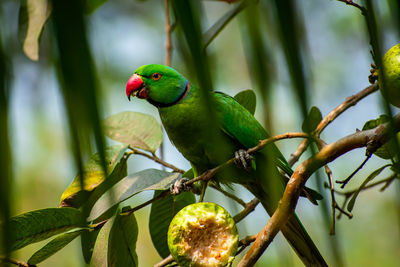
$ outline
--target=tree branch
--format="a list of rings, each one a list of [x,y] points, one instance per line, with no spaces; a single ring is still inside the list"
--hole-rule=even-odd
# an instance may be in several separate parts
[[[340,156],[354,149],[364,147],[377,147],[385,143],[390,137],[389,124],[383,124],[371,130],[361,131],[345,137],[331,144],[326,145],[317,153],[298,166],[287,184],[286,188],[276,210],[268,222],[258,234],[256,240],[250,249],[238,265],[238,267],[251,266],[255,264],[258,259],[267,248],[281,228],[287,221],[294,211],[301,191],[308,178],[319,168],[325,165]],[[392,118],[395,125],[400,126],[400,113]]]
[[[327,115],[323,119],[318,125],[314,131],[313,135],[319,137],[322,131],[333,121],[340,115],[349,108],[355,105],[362,99],[374,92],[378,90],[378,84],[374,84],[367,87],[361,91],[351,96],[346,98],[345,101],[338,106],[334,109]],[[309,140],[306,139],[301,142],[297,149],[291,156],[288,160],[289,165],[292,166],[295,164],[307,148],[309,144]]]
[[[259,141],[259,143],[257,146],[247,149],[247,153],[251,154],[256,152],[264,148],[269,144],[278,141],[278,140],[296,138],[311,138],[307,133],[299,132],[295,132],[291,133],[286,133],[272,137]],[[200,175],[191,180],[187,182],[186,181],[186,185],[189,185],[194,183],[200,180],[207,181],[213,178],[215,175],[217,173],[223,168],[228,165],[234,162],[234,158],[231,158],[231,159],[220,165],[216,167],[206,171]]]

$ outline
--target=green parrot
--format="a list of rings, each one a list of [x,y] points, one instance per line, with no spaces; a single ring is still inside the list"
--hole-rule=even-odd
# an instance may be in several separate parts
[[[273,143],[250,157],[242,152],[246,149],[256,146],[260,140],[270,137],[266,131],[250,112],[233,98],[221,92],[209,92],[216,119],[210,118],[210,114],[213,114],[203,102],[201,89],[190,82],[174,69],[163,65],[151,64],[140,67],[127,82],[126,93],[129,99],[133,96],[146,100],[158,109],[162,123],[171,141],[176,147],[191,164],[195,174],[200,174],[227,161],[235,155],[244,163],[242,168],[231,164],[213,178],[221,184],[237,183],[242,185],[258,198],[269,215],[273,214],[283,193],[286,179],[282,172],[290,176],[293,172],[278,148]],[[296,215],[295,213],[281,230],[286,239],[306,266],[327,266],[327,264]]]

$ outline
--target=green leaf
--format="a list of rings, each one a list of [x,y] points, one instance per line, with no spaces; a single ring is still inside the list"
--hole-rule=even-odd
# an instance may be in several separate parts
[[[102,228],[98,227],[100,228],[90,231],[86,231],[81,234],[81,249],[83,257],[85,261],[85,263],[89,264],[91,260],[92,255],[96,240],[98,236],[100,231]]]
[[[108,267],[107,258],[109,247],[109,238],[112,227],[115,220],[115,217],[106,222],[104,226],[101,229],[97,237],[93,251],[93,253],[89,266],[92,267]]]
[[[101,106],[98,101],[100,88],[97,80],[95,66],[91,54],[86,32],[86,18],[83,14],[83,6],[81,1],[62,1],[52,0],[52,29],[54,33],[54,49],[51,49],[54,54],[59,83],[61,88],[70,130],[71,146],[74,157],[75,165],[82,180],[80,184],[84,187],[84,165],[83,160],[92,154],[92,148],[91,144],[95,142],[101,161],[101,165],[105,173],[107,172],[107,166],[105,152],[105,140],[101,125]]]
[[[361,191],[367,184],[369,182],[377,176],[386,168],[393,165],[389,164],[386,164],[388,165],[385,165],[372,172],[365,180],[353,195],[349,202],[347,206],[347,210],[350,212],[352,211],[357,197]]]
[[[83,190],[80,183],[82,178],[78,175],[76,176],[71,184],[64,192],[61,197],[60,206],[69,206],[79,208],[89,197],[91,192],[99,186],[104,180],[104,174],[101,160],[100,155],[97,153],[90,157],[84,168],[84,172],[85,176]],[[107,172],[110,174],[108,178],[115,176],[115,174],[121,172],[121,167],[125,166],[125,171],[127,167],[123,164],[117,165],[119,164],[127,148],[127,147],[120,144],[112,146],[107,147],[105,152],[107,164]],[[124,177],[125,175],[121,177],[117,177],[120,179]],[[124,162],[127,159],[123,159]]]
[[[19,37],[22,44],[22,49],[26,56],[32,60],[37,61],[39,58],[39,49],[40,37],[51,12],[51,6],[48,0],[22,0],[20,5],[19,16]]]
[[[56,253],[57,252],[67,245],[77,237],[87,230],[85,229],[86,230],[81,230],[65,233],[58,236],[32,255],[29,259],[27,263],[31,265],[35,265],[45,260]]]
[[[104,131],[107,136],[112,139],[132,146],[133,147],[145,150],[153,153],[157,150],[161,143],[163,138],[162,129],[160,125],[153,116],[137,112],[126,111],[111,116],[104,120]]]
[[[11,234],[12,243],[11,248],[13,250],[19,249],[33,243],[41,241],[57,234],[62,233],[77,227],[84,227],[86,224],[82,213],[78,209],[72,208],[48,208],[46,209],[36,210],[10,218]]]
[[[323,117],[321,112],[316,106],[312,106],[306,118],[305,119],[302,124],[302,131],[308,133],[309,133],[315,130],[319,123],[322,121]]]
[[[215,23],[203,34],[204,46],[205,49],[223,29],[231,20],[252,2],[256,2],[253,0],[245,0],[241,2],[236,4],[227,12]]]
[[[136,253],[136,245],[138,234],[138,225],[134,213],[127,215],[123,215],[117,214],[111,229],[109,237],[108,256],[108,266],[120,266],[133,267],[138,266],[138,257]],[[131,208],[127,207],[129,209]]]
[[[244,107],[252,114],[254,115],[256,107],[256,96],[254,92],[255,91],[248,89],[250,90],[245,90],[240,92],[234,96],[234,99],[238,102]]]
[[[391,159],[396,155],[396,151],[394,142],[393,138],[386,143],[377,149],[374,153],[377,156],[383,159]],[[382,114],[376,119],[367,121],[364,125],[362,129],[363,130],[367,130],[372,129],[377,127],[381,124],[387,123],[390,121],[390,117],[386,114]],[[397,138],[399,139],[399,134],[397,134]]]
[[[123,179],[111,188],[108,193],[103,195],[96,203],[93,207],[89,216],[89,220],[93,220],[100,216],[111,208],[125,200],[143,191],[148,190],[165,190],[178,179],[182,176],[178,173],[172,173],[164,171],[153,169],[148,169],[128,176]]]
[[[157,201],[152,204],[151,209],[149,223],[149,229],[152,241],[157,251],[162,258],[167,257],[170,253],[168,247],[167,238],[167,234],[169,225],[176,213],[186,206],[192,204],[196,202],[195,195],[190,192],[185,192],[176,196],[168,195],[168,196]],[[155,191],[154,196],[155,198],[164,191]]]

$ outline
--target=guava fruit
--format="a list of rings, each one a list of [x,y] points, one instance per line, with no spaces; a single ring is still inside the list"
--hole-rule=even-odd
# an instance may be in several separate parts
[[[400,107],[400,44],[397,44],[388,50],[385,54],[382,61],[385,79],[385,88],[387,96],[387,101],[391,104],[397,107]],[[379,74],[378,79],[379,83],[379,87],[383,95],[386,96],[383,92],[382,76],[383,75]]]
[[[168,232],[168,246],[172,256],[180,266],[200,267],[211,266],[209,267],[225,266],[233,261],[237,248],[239,239],[237,229],[234,220],[226,210],[217,204],[208,202],[201,202],[186,206],[176,214],[170,224]]]

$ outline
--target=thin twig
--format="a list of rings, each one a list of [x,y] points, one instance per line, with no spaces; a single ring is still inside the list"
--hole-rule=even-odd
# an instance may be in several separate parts
[[[286,133],[272,137],[259,141],[259,143],[257,146],[247,149],[247,153],[251,154],[256,152],[264,148],[269,144],[278,141],[278,140],[296,138],[310,138],[310,137],[307,133],[299,132],[294,132],[292,133]],[[218,172],[223,168],[230,164],[234,162],[235,158],[231,158],[231,159],[220,165],[216,167],[206,171],[200,175],[191,180],[187,182],[186,181],[186,185],[192,184],[200,180],[206,181],[212,179],[215,175]]]
[[[6,257],[0,255],[0,262],[13,264],[18,266],[27,267],[34,267],[37,265],[31,265],[25,262],[18,260],[10,258],[6,258]]]
[[[156,197],[153,198],[131,209],[129,209],[125,211],[120,213],[120,215],[129,215],[138,210],[152,203],[169,195],[170,191],[168,190],[166,190]]]
[[[253,235],[251,236],[247,236],[239,241],[239,242],[238,246],[240,247],[236,253],[236,255],[238,255],[248,246],[256,240],[256,236],[258,235]]]
[[[365,10],[366,9],[362,6],[356,3],[355,3],[351,0],[339,0],[337,1],[342,2],[346,4],[347,5],[353,6],[357,8],[364,14]]]
[[[171,169],[175,172],[182,173],[182,174],[186,172],[185,171],[181,169],[180,169],[175,166],[171,164],[166,162],[158,157],[154,154],[150,155],[137,149],[130,146],[129,145],[129,149],[135,154],[143,156],[153,160],[154,161],[162,165]]]
[[[363,191],[384,183],[387,183],[392,181],[397,177],[397,173],[393,173],[393,174],[386,178],[367,185],[362,188],[361,191]],[[355,193],[359,189],[355,189],[350,191],[346,191],[344,192],[335,190],[335,193],[340,195],[349,196],[350,196]]]
[[[347,184],[354,176],[357,172],[361,170],[368,160],[371,158],[372,154],[370,152],[367,157],[365,159],[356,170],[351,173],[350,176],[343,180],[337,180],[336,183],[341,184],[342,184],[341,186],[342,190]]]
[[[206,190],[208,186],[209,180],[205,180],[207,181],[202,181],[202,186],[201,193],[199,198],[199,202],[203,202],[205,195]]]
[[[162,267],[167,265],[173,262],[174,260],[172,256],[173,255],[169,255],[169,256],[165,258],[161,261],[154,265],[153,267]]]
[[[164,0],[164,4],[165,24],[165,34],[166,38],[165,49],[166,50],[165,57],[165,65],[170,66],[171,66],[172,53],[173,47],[172,49],[171,33],[173,29],[170,22],[169,2],[169,0]]]
[[[353,218],[353,214],[348,212],[344,210],[344,208],[345,204],[342,209],[336,202],[334,207],[339,210],[341,214],[345,214],[349,219],[352,219]]]
[[[329,165],[324,165],[325,171],[328,177],[329,186],[331,198],[331,221],[332,219],[331,226],[330,235],[335,235],[335,222],[336,216],[335,211],[336,213],[336,208],[337,204],[335,198],[335,192],[334,188],[333,175],[331,169],[327,166]]]
[[[222,189],[219,185],[213,184],[212,183],[211,187],[220,192],[224,195],[234,200],[244,207],[247,205],[245,201],[238,197],[236,195],[226,191]]]
[[[346,98],[344,102],[343,102],[323,118],[323,120],[319,123],[314,132],[315,136],[319,137],[322,131],[333,121],[340,115],[349,108],[357,104],[361,100],[372,93],[378,90],[378,84],[374,84],[367,87],[361,91],[351,96]],[[308,147],[309,142],[307,139],[302,141],[296,150],[291,156],[288,161],[289,165],[292,166],[298,161],[300,157]]]
[[[244,209],[236,215],[233,218],[236,223],[240,222],[243,219],[256,208],[256,206],[261,202],[256,198],[252,199],[250,202],[246,204]]]

